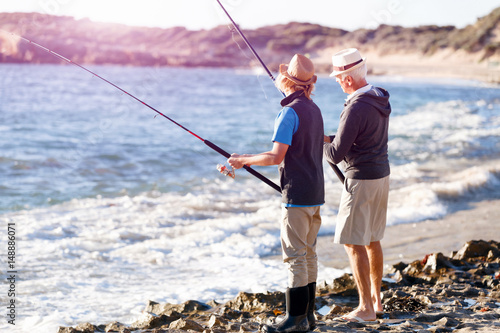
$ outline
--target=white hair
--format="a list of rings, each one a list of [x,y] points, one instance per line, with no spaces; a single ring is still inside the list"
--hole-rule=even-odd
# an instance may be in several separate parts
[[[357,68],[352,70],[345,73],[340,74],[342,80],[346,80],[344,79],[348,76],[351,76],[354,81],[365,79],[367,74],[367,69],[366,64],[363,64],[363,65]]]

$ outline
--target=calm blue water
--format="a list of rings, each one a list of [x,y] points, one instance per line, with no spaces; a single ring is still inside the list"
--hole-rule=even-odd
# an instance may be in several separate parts
[[[179,303],[190,299],[228,301],[240,291],[256,292],[283,290],[286,286],[286,271],[282,263],[266,258],[279,252],[280,197],[274,189],[240,169],[235,180],[222,176],[215,167],[226,160],[198,139],[106,83],[74,66],[22,65],[1,64],[0,72],[0,221],[15,224],[18,249],[16,260],[19,313],[17,332],[56,332],[59,326],[75,326],[86,321],[96,324],[118,321],[129,324],[140,318],[147,301]],[[411,223],[442,217],[477,200],[500,198],[500,88],[476,82],[452,80],[421,80],[373,76],[369,81],[390,91],[393,110],[390,126],[391,191],[389,198],[388,224]],[[257,153],[270,149],[274,118],[279,110],[280,95],[266,75],[225,69],[135,68],[104,66],[89,66],[96,72],[162,112],[203,138],[211,141],[230,153]],[[319,77],[314,99],[322,110],[327,133],[335,133],[345,96],[336,82],[327,77]],[[326,164],[326,203],[322,208],[322,235],[333,234],[342,186]],[[344,267],[320,267],[318,282],[330,280],[344,273]],[[277,183],[278,178],[276,166],[254,168]],[[0,278],[6,288],[6,263],[4,255],[0,260]],[[7,235],[5,226],[0,232],[2,244]],[[6,321],[1,321],[0,330],[7,328]]]

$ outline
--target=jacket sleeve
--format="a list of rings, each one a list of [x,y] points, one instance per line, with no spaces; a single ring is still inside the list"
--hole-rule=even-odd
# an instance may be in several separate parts
[[[359,133],[360,121],[355,109],[347,108],[342,113],[340,119],[338,130],[331,143],[324,143],[324,155],[327,161],[334,164],[340,163],[345,157],[353,145],[358,134]]]

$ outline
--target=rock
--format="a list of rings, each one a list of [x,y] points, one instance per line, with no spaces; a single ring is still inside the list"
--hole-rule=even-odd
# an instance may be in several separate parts
[[[124,329],[127,328],[127,325],[117,322],[113,322],[106,325],[104,332],[120,332]]]
[[[188,301],[181,304],[172,304],[166,303],[162,304],[151,301],[149,301],[146,307],[145,311],[158,315],[164,314],[171,315],[174,311],[182,314],[187,314],[199,311],[204,311],[208,310],[212,307],[202,302],[191,300]]]
[[[412,276],[415,276],[422,272],[423,265],[420,259],[409,264],[403,271],[404,274]]]
[[[334,304],[330,309],[327,315],[328,316],[334,316],[345,312],[345,310],[341,306]]]
[[[418,314],[413,320],[423,323],[433,323],[433,324],[438,321],[445,317],[445,313],[437,313],[433,314],[429,313],[421,313],[423,314]]]
[[[88,323],[83,323],[78,325],[74,328],[70,327],[59,327],[58,333],[88,333],[101,332],[105,332],[102,329],[92,324]]]
[[[103,331],[96,326],[90,323],[83,323],[76,326],[76,329],[84,333],[98,331]]]
[[[452,318],[444,317],[434,323],[435,325],[449,327],[454,327],[458,325],[459,323],[459,321]]]
[[[492,253],[491,257],[497,257],[500,255],[500,251],[498,245],[498,243],[494,242],[486,242],[482,240],[477,241],[471,241],[466,243],[457,253],[454,257],[454,259],[464,260],[473,258],[482,257],[490,257],[490,250]]]
[[[214,315],[211,315],[208,323],[208,327],[212,329],[212,328],[217,327],[225,326],[228,322],[227,320],[222,317]]]
[[[162,304],[149,300],[147,305],[144,311],[158,315],[162,314],[165,309],[165,305],[167,304]]]
[[[171,323],[168,327],[170,329],[176,329],[183,330],[188,331],[186,330],[191,330],[199,332],[203,332],[205,328],[203,326],[192,320],[186,320],[181,318]]]
[[[207,305],[213,308],[218,306],[221,304],[219,303],[214,300],[213,300],[209,302],[208,301]]]
[[[268,311],[279,308],[284,308],[285,304],[285,297],[284,293],[280,292],[266,293],[261,293],[253,294],[244,292],[240,292],[235,299],[226,303],[225,306],[231,309],[242,311],[252,312],[259,311]]]
[[[217,312],[220,316],[226,318],[230,320],[235,320],[240,318],[245,314],[240,311],[236,310],[234,310],[226,306],[224,306],[218,311]]]
[[[384,302],[384,310],[389,312],[393,311],[406,312],[418,312],[425,308],[426,308],[425,304],[416,299],[409,296],[402,297],[394,296]]]
[[[61,327],[63,326],[59,327],[58,332],[59,333],[81,333],[75,329],[76,328],[70,327]]]
[[[454,332],[453,331],[451,328],[435,326],[436,327],[431,327],[429,330],[430,332],[435,333]]]
[[[426,260],[423,268],[421,269],[426,273],[433,274],[443,269],[452,268],[453,268],[453,266],[450,262],[447,257],[446,257],[441,253],[435,253],[437,254],[432,254],[426,257]]]
[[[335,294],[339,294],[343,296],[357,295],[357,289],[355,281],[351,274],[345,274],[339,278],[334,279],[332,289],[331,287],[331,292]]]
[[[131,328],[136,329],[147,329],[158,328],[163,326],[168,325],[172,322],[177,320],[182,317],[182,315],[174,311],[169,315],[161,314],[163,315],[158,315],[151,313],[145,313],[142,317],[132,324],[131,323]]]
[[[392,266],[394,272],[399,271],[401,271],[405,269],[408,265],[408,264],[401,262],[399,262],[399,263]]]

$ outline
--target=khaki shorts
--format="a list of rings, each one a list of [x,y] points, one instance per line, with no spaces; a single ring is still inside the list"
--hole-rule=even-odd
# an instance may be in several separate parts
[[[346,178],[343,190],[338,214],[337,218],[334,242],[339,244],[360,245],[368,245],[372,242],[379,241],[383,238],[386,225],[387,210],[389,187],[389,176],[380,179],[368,180],[352,179]]]

